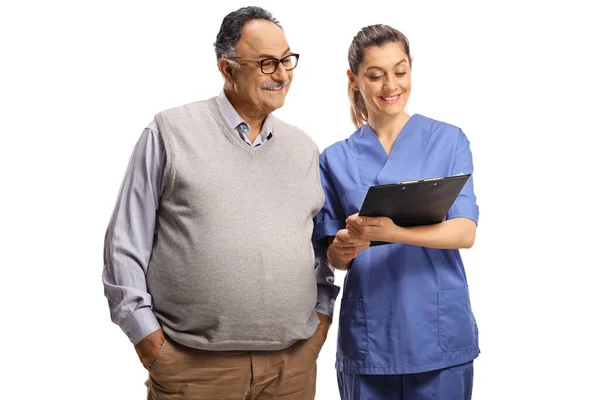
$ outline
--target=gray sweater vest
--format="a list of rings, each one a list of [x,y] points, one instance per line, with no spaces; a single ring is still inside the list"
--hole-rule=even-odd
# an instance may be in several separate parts
[[[311,242],[313,219],[325,201],[320,181],[318,149],[315,143],[300,129],[273,118],[273,137],[255,151],[228,127],[213,98],[161,112],[156,117],[166,149],[165,187],[157,216],[157,227],[147,277],[148,290],[152,297],[154,311],[165,333],[177,342],[190,347],[207,350],[278,350],[289,346],[297,340],[311,337],[318,324],[315,310],[317,289],[314,268],[314,252]]]

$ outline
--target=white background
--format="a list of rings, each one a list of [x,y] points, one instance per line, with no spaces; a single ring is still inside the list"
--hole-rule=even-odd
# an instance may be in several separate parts
[[[463,253],[470,284],[473,308],[480,327],[482,356],[476,361],[474,399],[600,399],[598,311],[599,262],[598,151],[599,30],[596,12],[582,2],[522,1],[481,2],[377,1],[350,2],[262,1],[255,3],[270,10],[282,22],[293,51],[302,54],[285,106],[276,114],[306,130],[322,148],[353,133],[346,95],[347,48],[361,26],[386,22],[407,34],[414,56],[413,89],[408,110],[460,126],[471,140],[475,166],[475,186],[481,211],[476,245]],[[2,399],[144,399],[146,373],[124,333],[111,322],[101,280],[104,235],[131,151],[146,124],[161,110],[216,95],[222,86],[212,45],[224,15],[248,3],[236,1],[171,1],[2,2],[0,9],[0,96],[1,230],[0,326]],[[317,400],[338,399],[334,360],[338,307],[334,323],[318,362]]]

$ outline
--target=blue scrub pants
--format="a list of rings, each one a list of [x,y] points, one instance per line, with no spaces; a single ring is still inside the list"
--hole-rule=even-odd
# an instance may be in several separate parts
[[[371,375],[349,374],[338,372],[338,383],[340,394],[342,400],[464,400],[471,400],[473,381],[473,361],[464,364],[439,370],[413,374],[397,375]]]

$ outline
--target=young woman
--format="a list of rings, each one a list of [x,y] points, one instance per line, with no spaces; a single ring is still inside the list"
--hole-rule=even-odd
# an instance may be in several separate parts
[[[459,249],[473,246],[479,214],[471,176],[443,221],[439,224],[407,228],[396,226],[388,217],[366,218],[357,215],[370,186],[423,178],[473,173],[473,167],[469,141],[460,128],[416,114],[408,115],[405,109],[411,90],[412,65],[408,40],[402,33],[386,25],[364,27],[354,38],[349,50],[349,91],[353,121],[357,129],[350,137],[325,149],[321,155],[321,175],[327,202],[316,218],[314,240],[328,240],[327,260],[337,269],[347,270],[341,305],[337,357],[338,383],[342,399],[399,399],[410,400],[437,399],[458,400],[471,398],[473,378],[473,361],[479,354],[477,325],[471,309],[467,281]],[[391,244],[370,247],[371,241],[385,241]]]

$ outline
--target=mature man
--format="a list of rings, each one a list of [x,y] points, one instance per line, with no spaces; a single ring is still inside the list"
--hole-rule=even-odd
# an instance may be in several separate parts
[[[311,243],[314,217],[325,201],[320,182],[318,147],[303,131],[276,118],[271,112],[283,106],[299,56],[291,51],[279,22],[268,12],[258,7],[244,7],[225,16],[215,44],[219,69],[225,81],[223,91],[216,97],[160,112],[144,131],[134,150],[106,236],[103,281],[113,320],[128,335],[148,373],[148,399],[313,399],[315,393],[316,359],[326,337],[339,288],[333,285],[333,272],[323,258],[322,249],[314,249]]]

